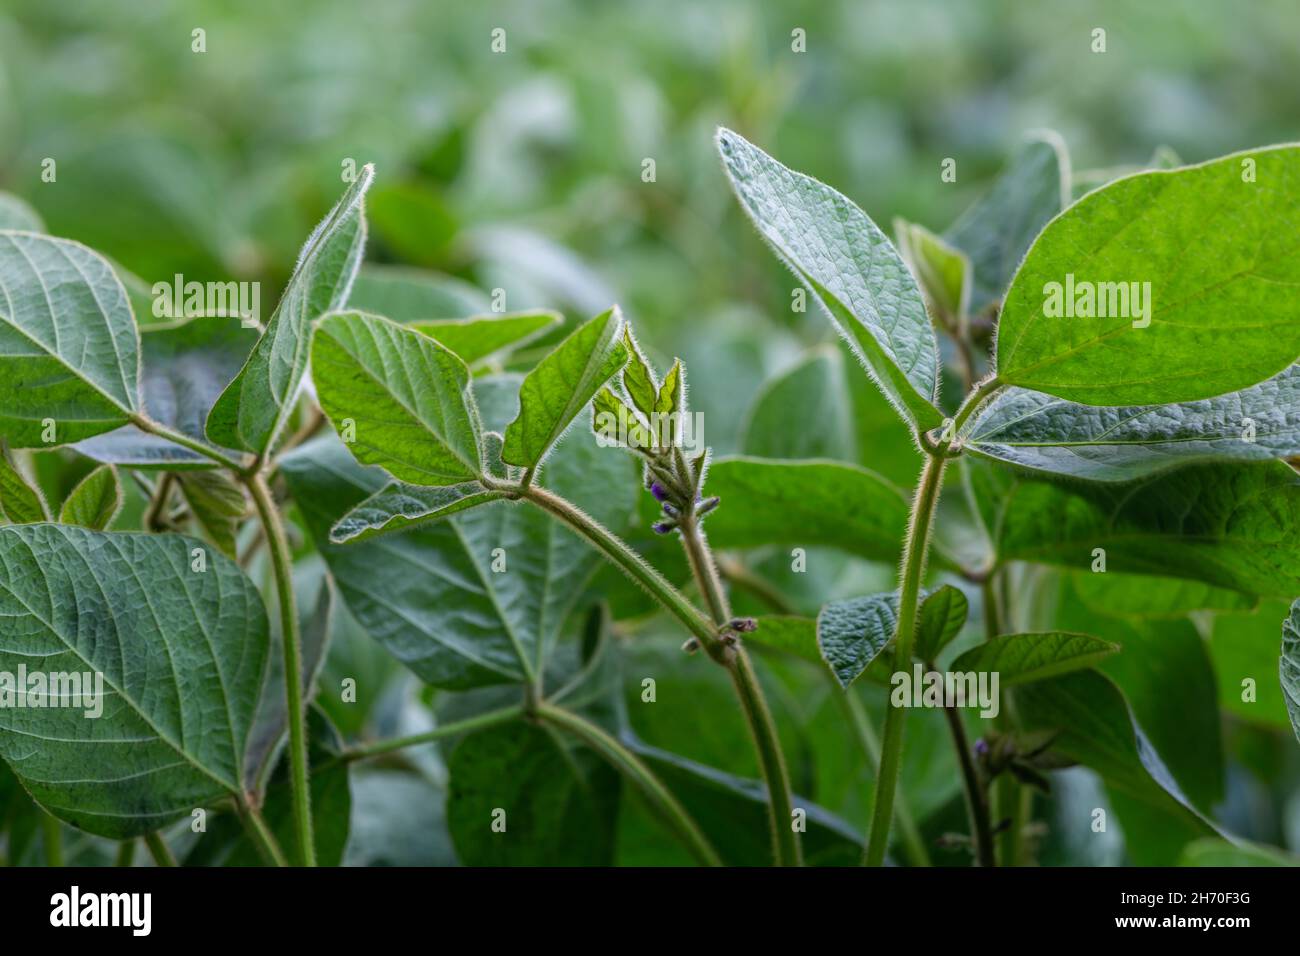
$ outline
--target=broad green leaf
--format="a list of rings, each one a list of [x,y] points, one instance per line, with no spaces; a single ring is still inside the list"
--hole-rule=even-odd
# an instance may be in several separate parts
[[[895,230],[901,255],[911,269],[931,308],[936,319],[953,334],[962,334],[969,307],[972,268],[969,258],[962,252],[920,225],[895,218]]]
[[[408,181],[404,182],[388,182],[376,190],[370,201],[369,215],[376,235],[382,245],[394,251],[400,259],[420,265],[435,264],[446,256],[443,249],[455,234],[457,226],[453,213],[437,191],[427,182]]]
[[[1173,171],[1149,171],[1118,180],[1084,197],[1053,221],[1034,243],[1013,282],[1000,315],[997,342],[997,372],[1003,381],[1092,405],[1131,405],[1194,401],[1249,387],[1283,371],[1300,356],[1300,302],[1292,291],[1300,279],[1300,268],[1287,226],[1300,212],[1300,146],[1277,146],[1234,155]]]
[[[642,355],[629,326],[625,325],[623,330],[624,346],[628,354],[628,359],[622,370],[622,382],[626,393],[632,401],[634,407],[649,420],[658,402],[658,385],[648,363]]]
[[[915,657],[927,663],[934,662],[943,648],[955,638],[965,624],[969,613],[969,603],[962,591],[950,585],[944,585],[926,596],[921,605],[917,624]]]
[[[758,629],[744,636],[746,641],[789,653],[801,659],[820,666],[826,664],[817,642],[817,622],[813,619],[790,615],[772,615],[758,618]]]
[[[489,490],[477,481],[442,487],[425,487],[398,482],[390,483],[363,501],[336,522],[330,532],[330,541],[335,544],[344,544],[353,541],[364,541],[377,536],[405,530],[416,525],[437,521],[473,507],[502,499],[504,492]]]
[[[992,528],[1000,561],[1017,560],[1036,561],[1085,570],[1099,558],[1096,548],[1105,551],[1106,569],[1193,580],[1249,594],[1290,597],[1300,579],[1300,479],[1282,463],[1194,466],[1126,485],[1066,485],[1015,477],[1000,495]]]
[[[482,473],[479,415],[469,388],[469,369],[454,353],[431,338],[383,318],[353,311],[329,315],[318,324],[312,349],[313,377],[321,406],[359,461],[383,466],[393,477],[416,484],[445,486],[475,479]],[[352,421],[354,434],[347,430]]]
[[[773,544],[803,547],[826,545],[872,560],[892,562],[897,559],[907,522],[908,501],[901,491],[872,472],[856,466],[828,461],[783,461],[743,457],[724,458],[710,465],[705,482],[705,494],[721,496],[721,504],[706,518],[710,542],[718,548],[750,548]]]
[[[1288,712],[1296,737],[1300,741],[1300,598],[1291,607],[1289,616],[1282,624],[1282,647],[1279,670],[1279,674]]]
[[[475,286],[454,277],[418,269],[404,267],[365,265],[357,275],[347,302],[350,308],[382,315],[401,323],[436,319],[465,318],[492,312],[493,305],[488,296]]]
[[[580,326],[566,338],[526,376],[521,387],[519,416],[505,429],[505,442],[502,458],[506,463],[526,468],[536,467],[565,431],[576,415],[590,402],[597,392],[628,360],[627,350],[621,340],[623,320],[616,306]]]
[[[342,444],[330,437],[314,440],[285,456],[281,468],[314,542],[325,559],[347,608],[372,637],[428,684],[456,689],[525,681],[544,661],[600,559],[588,545],[544,512],[523,503],[497,502],[399,533],[342,545],[331,544],[328,533],[338,519],[390,482],[380,470],[359,467]],[[542,476],[546,487],[568,498],[617,534],[626,526],[638,490],[630,458],[597,447],[593,437],[573,435],[552,455]],[[514,414],[518,377],[480,379],[474,387],[489,424],[497,424]],[[376,573],[376,568],[398,568],[396,573]]]
[[[543,310],[495,315],[479,315],[462,319],[424,320],[410,323],[412,327],[434,339],[456,354],[468,365],[497,359],[543,335],[561,322],[562,318],[558,313]]]
[[[1221,838],[1206,837],[1186,845],[1177,865],[1181,867],[1300,867],[1300,857],[1280,851],[1273,847],[1260,844],[1247,843],[1239,839],[1229,840]]]
[[[959,655],[951,664],[950,670],[968,672],[998,672],[1000,685],[1007,688],[1091,667],[1104,658],[1119,651],[1119,646],[1085,634],[1056,632],[999,635]]]
[[[885,235],[860,208],[838,192],[812,178],[788,169],[729,129],[719,129],[717,140],[724,167],[742,206],[778,256],[808,288],[846,338],[860,362],[907,421],[927,430],[940,424],[942,416],[933,404],[939,373],[937,342],[920,291],[907,267]]]
[[[450,782],[447,806],[448,823],[459,859],[466,865],[521,866],[607,866],[613,862],[614,836],[621,782],[617,772],[588,749],[570,747],[568,741],[540,728],[521,722],[487,730],[464,738],[452,752],[448,767]],[[504,811],[504,831],[495,830],[492,823]]]
[[[249,508],[243,489],[224,471],[203,471],[181,472],[178,476],[182,492],[196,521],[219,548],[230,557],[236,557],[236,536],[240,520]]]
[[[76,441],[125,424],[139,409],[139,341],[127,294],[107,261],[87,247],[68,240],[20,232],[0,231],[0,436],[13,447],[42,447]],[[53,443],[46,428],[53,423]]]
[[[831,346],[809,351],[795,366],[766,383],[749,409],[741,446],[746,454],[770,458],[791,459],[821,458],[843,460],[852,460],[854,443],[847,387],[840,353]]]
[[[1211,622],[1208,647],[1218,691],[1217,696],[1219,709],[1242,721],[1271,730],[1288,732],[1292,729],[1283,686],[1272,677],[1279,667],[1278,638],[1278,622],[1287,618],[1291,601],[1264,601],[1252,613],[1216,614]],[[1254,691],[1251,695],[1244,692],[1248,687]]]
[[[7,192],[0,192],[0,230],[9,230],[42,233],[46,231],[44,222],[34,208],[21,198]]]
[[[59,519],[61,523],[77,525],[95,530],[104,530],[116,515],[122,504],[122,490],[115,467],[109,465],[99,465],[75,486],[63,503]]]
[[[1093,611],[1114,616],[1142,618],[1179,618],[1194,610],[1237,611],[1253,609],[1258,602],[1256,597],[1237,591],[1214,587],[1199,581],[1143,575],[1129,575],[1108,571],[1104,574],[1081,570],[1073,575],[1074,589],[1081,601]]]
[[[0,443],[0,517],[14,524],[28,524],[48,521],[50,517],[48,508],[40,489],[25,476],[16,463],[11,460],[4,448]]]
[[[207,419],[206,432],[209,439],[221,445],[263,455],[271,449],[293,409],[307,364],[312,337],[312,322],[320,316],[345,305],[362,257],[366,235],[363,199],[373,179],[373,167],[367,164],[336,206],[308,238],[286,288],[261,337],[241,371],[218,398]]]
[[[246,743],[261,690],[269,637],[266,613],[256,588],[234,563],[186,536],[99,532],[63,525],[44,524],[0,529],[0,670],[103,674],[102,716],[89,721],[84,694],[73,707],[0,707],[0,752],[33,796],[55,816],[95,834],[121,839],[152,831],[218,799],[243,792]],[[192,549],[204,549],[205,571],[194,570]]]
[[[1019,466],[1079,478],[1109,481],[1128,481],[1191,462],[1215,460],[1262,460],[1300,455],[1300,365],[1293,365],[1272,379],[1238,392],[1200,401],[1177,404],[1133,407],[1101,407],[1079,404],[1017,387],[1001,393],[979,410],[964,437],[965,446],[974,452]]]
[[[216,316],[191,319],[179,324],[141,332],[142,370],[141,386],[144,408],[150,417],[199,441],[206,441],[204,425],[214,402],[243,365],[259,333],[230,318]],[[130,425],[76,443],[75,450],[99,462],[128,468],[176,471],[217,468],[217,464],[193,451]]]
[[[1218,832],[1214,825],[1197,810],[1179,786],[1135,719],[1121,691],[1106,677],[1092,670],[1083,670],[1018,686],[1014,693],[1014,710],[1024,730],[1054,731],[1053,750],[1100,773],[1108,786],[1166,814],[1174,815],[1208,836]]]
[[[895,592],[831,602],[823,607],[817,618],[817,640],[824,659],[842,687],[847,689],[885,649],[894,636],[897,625],[898,596]]]
[[[972,314],[978,314],[1003,298],[1017,269],[1034,239],[1068,201],[1069,163],[1064,144],[1055,133],[1044,132],[1027,137],[987,193],[974,203],[942,236],[945,241],[969,256],[972,272],[969,307]]]

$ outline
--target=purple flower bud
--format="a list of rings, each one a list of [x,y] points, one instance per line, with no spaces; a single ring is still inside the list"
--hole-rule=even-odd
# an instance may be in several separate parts
[[[982,757],[987,755],[989,751],[989,746],[986,740],[981,738],[974,743],[974,750],[976,754]]]
[[[667,534],[676,527],[676,523],[672,521],[663,521],[652,524],[652,530],[657,534]]]
[[[652,483],[650,490],[653,496],[660,502],[667,502],[669,497],[667,492],[657,481]]]

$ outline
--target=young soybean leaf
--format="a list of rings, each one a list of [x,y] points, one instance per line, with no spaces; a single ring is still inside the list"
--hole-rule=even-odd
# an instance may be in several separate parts
[[[685,413],[685,376],[680,359],[675,359],[658,390],[653,410],[660,415],[670,414],[674,412]]]
[[[997,395],[977,412],[964,437],[965,446],[975,453],[1023,467],[1072,477],[1103,481],[1129,481],[1194,461],[1251,461],[1300,455],[1300,365],[1293,365],[1267,381],[1220,397],[1176,404],[1112,408],[1078,404],[1026,389],[1010,388]]]
[[[971,314],[978,314],[1003,298],[1015,272],[1033,241],[1047,223],[1068,204],[1069,162],[1064,143],[1055,132],[1045,131],[1026,138],[987,193],[968,209],[943,235],[944,241],[969,256],[972,273],[969,307]]]
[[[999,560],[1038,561],[1088,571],[1103,552],[1107,569],[1195,580],[1247,594],[1291,597],[1300,573],[1300,478],[1282,462],[1194,466],[1131,484],[1070,486],[1015,477],[1003,491],[992,526]]]
[[[547,310],[492,315],[479,315],[462,319],[425,320],[409,323],[411,327],[431,337],[455,353],[468,365],[499,358],[543,335],[563,320],[559,313]]]
[[[623,330],[624,344],[629,356],[627,363],[623,367],[622,379],[625,391],[632,401],[635,408],[649,420],[656,407],[658,400],[658,387],[654,375],[636,343],[629,326],[625,325]]]
[[[0,433],[12,447],[42,447],[76,441],[119,427],[140,411],[138,333],[125,290],[107,261],[78,242],[21,232],[0,231]]]
[[[404,530],[418,525],[441,520],[464,510],[504,498],[504,492],[489,490],[474,480],[451,486],[425,487],[399,482],[391,482],[356,506],[336,522],[330,531],[330,542],[336,544],[363,541],[382,535]]]
[[[956,637],[966,622],[969,610],[967,598],[960,590],[950,585],[944,585],[926,596],[921,605],[916,632],[915,657],[925,662],[935,662],[940,651]]]
[[[294,406],[307,363],[312,334],[311,323],[322,314],[344,306],[363,254],[366,235],[363,199],[373,179],[373,166],[367,164],[336,206],[309,237],[300,254],[295,270],[261,337],[241,371],[218,398],[207,419],[206,434],[216,444],[261,455],[270,450]]]
[[[215,400],[244,364],[259,334],[224,316],[194,318],[176,325],[141,332],[142,373],[141,388],[145,411],[155,420],[200,441],[205,441],[204,424]],[[80,441],[73,446],[78,452],[101,463],[137,469],[160,469],[170,471],[218,468],[216,463],[192,450],[129,425]]]
[[[742,207],[782,261],[796,274],[826,311],[856,355],[904,419],[925,431],[937,426],[943,417],[933,404],[939,373],[937,341],[920,292],[909,270],[887,238],[863,211],[847,198],[817,180],[790,170],[731,130],[719,129],[717,141],[723,164]]]
[[[1300,598],[1291,605],[1290,613],[1282,626],[1282,648],[1279,669],[1279,675],[1290,720],[1298,741],[1300,741]]]
[[[875,561],[897,561],[907,522],[908,502],[902,491],[865,468],[829,461],[782,461],[744,457],[723,458],[710,465],[705,486],[706,494],[720,496],[724,505],[708,516],[709,540],[718,548],[749,548],[775,544],[803,547],[826,545]]]
[[[1010,687],[1090,667],[1119,650],[1119,646],[1089,635],[1072,633],[1048,632],[1000,635],[961,654],[951,663],[950,670],[966,672],[999,672],[1001,687]]]
[[[526,468],[536,467],[580,411],[592,400],[596,393],[628,360],[628,352],[621,340],[623,321],[619,309],[615,307],[580,326],[565,339],[526,376],[521,386],[519,416],[506,427],[502,458],[506,463]]]
[[[380,317],[356,312],[339,312],[327,316],[318,323],[312,348],[313,376],[320,404],[359,461],[382,466],[399,480],[429,486],[453,485],[477,479],[483,471],[479,417],[469,386],[471,374],[462,359],[430,337]],[[354,422],[355,436],[350,433],[347,422]]]
[[[240,520],[249,508],[243,489],[225,471],[204,471],[180,472],[178,476],[182,492],[194,518],[221,551],[231,557],[236,557],[236,536]]]
[[[150,832],[215,801],[243,793],[245,747],[262,685],[269,638],[267,616],[258,590],[233,562],[208,550],[203,573],[194,571],[195,549],[205,550],[202,542],[182,536],[92,531],[60,524],[0,528],[0,617],[9,621],[0,651],[0,670],[15,672],[36,657],[47,669],[102,677],[102,697],[84,697],[99,681],[82,685],[84,707],[0,707],[0,752],[34,798],[58,818],[102,837],[124,839]]]
[[[75,486],[62,505],[59,521],[64,524],[77,525],[95,530],[104,530],[116,515],[122,504],[122,491],[116,470],[112,465],[102,465],[97,467]]]
[[[27,524],[48,521],[50,516],[45,500],[39,489],[29,481],[16,464],[11,459],[0,443],[0,516],[14,524]]]
[[[969,309],[972,266],[965,253],[952,246],[920,225],[896,217],[895,230],[900,252],[916,278],[936,318],[952,335],[962,335]]]
[[[25,201],[9,192],[0,192],[0,230],[11,230],[38,233],[45,233],[45,224],[37,212]]]
[[[898,596],[896,591],[827,603],[817,616],[817,639],[823,658],[842,687],[847,689],[885,649],[894,636],[897,624]]]
[[[655,446],[654,438],[639,415],[627,405],[607,387],[602,387],[593,398],[593,410],[592,423],[593,431],[600,436],[623,439],[635,449],[651,449]]]
[[[1130,405],[1193,401],[1243,389],[1279,373],[1300,356],[1300,299],[1293,295],[1300,273],[1291,231],[1285,227],[1300,215],[1300,147],[1277,145],[1173,171],[1152,171],[1122,178],[1086,196],[1047,226],[1033,245],[1012,284],[1001,313],[997,341],[997,370],[1001,380],[1090,405]]]

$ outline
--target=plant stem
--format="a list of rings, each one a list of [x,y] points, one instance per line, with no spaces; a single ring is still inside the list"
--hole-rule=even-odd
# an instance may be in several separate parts
[[[721,859],[689,813],[644,762],[605,730],[575,713],[542,700],[537,704],[534,712],[539,718],[567,731],[588,745],[633,783],[647,800],[667,821],[677,833],[693,856],[702,864],[708,866],[722,866]]]
[[[133,839],[120,841],[114,864],[115,867],[131,867],[133,864],[137,842]]]
[[[1002,866],[1016,866],[1019,854],[1020,829],[1023,825],[1018,781],[1008,772],[1003,771],[994,781],[991,807],[992,819],[999,823],[1008,821],[997,837],[997,853]],[[1005,626],[998,596],[998,584],[1005,581],[1005,570],[999,570],[982,584],[982,595],[984,607],[985,640],[991,640],[1004,632]],[[1000,710],[995,723],[999,731],[1005,733],[1012,730],[1004,709]]]
[[[159,520],[166,507],[174,480],[173,473],[167,472],[160,477],[155,486],[147,507],[142,517],[142,525],[145,531],[157,531],[161,527]]]
[[[177,867],[177,862],[170,849],[156,830],[145,835],[144,840],[157,866],[162,867]]]
[[[276,867],[288,867],[289,863],[274,834],[267,825],[260,812],[243,804],[240,815],[244,822],[247,831],[267,859],[271,860]]]
[[[436,741],[460,734],[486,729],[521,718],[525,715],[525,707],[521,704],[490,711],[469,718],[444,724],[423,733],[359,745],[345,750],[341,756],[343,760],[348,762],[382,755],[406,748]]]
[[[961,768],[968,812],[970,818],[976,850],[976,858],[982,868],[995,866],[993,840],[987,794],[974,761],[960,713],[955,707],[945,706],[944,711]]]
[[[711,655],[728,670],[750,729],[769,796],[769,810],[775,861],[779,866],[801,866],[802,860],[800,840],[793,827],[793,803],[788,773],[776,728],[759,682],[747,652],[738,643],[731,647],[723,646],[720,653]],[[679,523],[679,530],[684,549],[697,584],[719,629],[731,619],[730,609],[713,558],[694,514],[684,514]]]
[[[290,778],[295,828],[303,865],[316,866],[312,824],[307,759],[307,745],[302,680],[302,650],[292,577],[292,557],[282,521],[264,476],[258,472],[245,480],[255,503],[271,556],[280,612],[289,738]]]
[[[878,774],[880,755],[880,745],[865,708],[853,688],[843,689],[832,681],[831,695],[839,702],[869,761],[873,774]],[[898,801],[895,812],[904,846],[913,865],[927,867],[932,864],[923,839],[905,800]]]
[[[901,590],[895,638],[895,666],[907,667],[912,657],[918,608],[918,599],[932,524],[942,482],[945,460],[942,454],[927,456],[913,504],[908,536],[903,555]],[[895,792],[900,771],[904,724],[907,708],[891,706],[886,710],[880,768],[864,864],[878,867],[884,861],[892,818]],[[959,426],[954,424],[953,435]]]
[[[64,863],[62,834],[61,825],[55,817],[47,813],[43,813],[41,820],[43,841],[46,865],[50,867],[62,867]]]
[[[247,474],[246,466],[241,462],[237,461],[219,450],[170,427],[155,421],[142,414],[137,414],[130,417],[130,422],[143,431],[162,437],[220,464],[242,475]]]
[[[508,489],[520,491],[523,499],[546,511],[571,527],[592,544],[631,579],[642,587],[666,609],[681,621],[707,650],[720,644],[715,627],[665,578],[640,555],[597,521],[566,500],[536,485],[521,488],[509,484]]]

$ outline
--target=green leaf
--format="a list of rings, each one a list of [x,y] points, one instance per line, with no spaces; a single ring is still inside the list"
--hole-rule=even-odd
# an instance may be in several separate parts
[[[19,197],[7,192],[0,192],[0,230],[10,230],[40,233],[46,232],[45,224],[35,209]]]
[[[944,234],[943,240],[969,256],[972,272],[969,308],[972,314],[978,314],[1003,298],[1017,269],[1034,239],[1068,201],[1064,196],[1070,178],[1069,163],[1064,144],[1054,132],[1043,132],[1027,138],[1010,160],[988,192],[971,206]]]
[[[14,524],[28,524],[48,521],[50,517],[48,507],[38,487],[29,481],[16,463],[11,460],[4,447],[0,443],[0,516]]]
[[[280,467],[315,544],[324,557],[346,605],[369,635],[428,684],[455,689],[523,682],[546,658],[601,559],[586,543],[539,509],[521,503],[497,502],[399,533],[342,545],[331,544],[329,531],[338,519],[390,481],[380,470],[360,468],[333,436],[312,441],[285,456]],[[569,499],[616,533],[626,527],[638,491],[630,459],[597,447],[592,437],[573,435],[550,458],[544,475],[546,487]],[[518,378],[479,379],[475,388],[490,425],[513,415]],[[376,574],[376,568],[399,568],[397,573]],[[490,394],[502,392],[508,403]]]
[[[0,529],[0,619],[7,621],[0,653],[0,671],[99,673],[103,674],[102,716],[88,721],[85,696],[72,707],[0,707],[0,752],[34,798],[59,818],[98,835],[122,839],[153,831],[220,798],[243,793],[246,742],[261,690],[269,637],[266,613],[256,588],[236,565],[218,553],[206,553],[206,571],[194,571],[192,551],[203,543],[177,535],[98,532],[70,526],[44,524]]]
[[[183,494],[195,519],[215,544],[229,557],[236,558],[236,536],[240,520],[247,511],[247,501],[243,489],[225,471],[205,471],[183,472],[178,475]]]
[[[585,748],[572,748],[548,730],[517,722],[464,737],[452,752],[448,767],[450,782],[447,806],[448,825],[461,863],[472,866],[607,866],[613,863],[614,835],[621,783],[616,770]],[[493,827],[496,820],[505,825],[503,832]]]
[[[1237,591],[1214,587],[1198,581],[1143,575],[1128,575],[1109,571],[1103,574],[1081,571],[1073,575],[1074,590],[1082,602],[1094,612],[1116,616],[1157,619],[1182,617],[1194,610],[1237,611],[1253,609],[1258,603],[1257,597]]]
[[[519,416],[506,428],[502,458],[506,463],[526,468],[535,468],[563,434],[575,416],[590,402],[597,392],[628,360],[628,351],[621,341],[623,322],[620,311],[615,307],[580,326],[565,339],[526,376],[521,387]]]
[[[431,337],[456,354],[468,365],[500,359],[516,349],[540,337],[562,322],[562,318],[557,312],[541,310],[494,315],[480,315],[462,319],[423,320],[411,323],[411,327]]]
[[[1184,849],[1177,865],[1181,867],[1291,867],[1300,866],[1300,857],[1280,851],[1270,846],[1250,843],[1237,839],[1231,840],[1208,837],[1189,843]]]
[[[897,625],[898,597],[897,592],[892,592],[830,602],[822,608],[817,618],[817,640],[824,659],[842,687],[847,689],[885,649],[894,636]]]
[[[883,233],[860,208],[838,192],[812,178],[788,169],[729,129],[719,129],[717,140],[724,167],[742,206],[778,256],[808,288],[846,338],[859,360],[906,421],[927,430],[938,425],[943,417],[933,404],[939,373],[937,342],[920,292],[908,268]]]
[[[935,317],[951,334],[962,335],[969,307],[972,268],[969,258],[962,252],[920,225],[895,218],[895,230],[901,255],[912,271]]]
[[[380,317],[350,311],[328,315],[318,325],[312,350],[313,376],[320,404],[359,461],[382,466],[396,478],[421,485],[452,485],[477,478],[482,472],[479,416],[469,386],[469,369],[453,352],[425,335]],[[349,421],[354,424],[354,436],[349,430]]]
[[[853,437],[847,386],[840,353],[831,346],[809,350],[795,366],[767,382],[756,397],[748,413],[741,446],[746,454],[770,458],[791,459],[822,458],[844,460],[853,458]]]
[[[607,387],[602,387],[593,398],[593,409],[592,424],[593,432],[606,441],[619,440],[634,450],[650,449],[656,446],[655,438],[647,428],[638,414],[625,403]]]
[[[1271,730],[1290,731],[1292,727],[1286,703],[1286,694],[1280,682],[1274,682],[1273,675],[1279,666],[1278,643],[1278,622],[1287,619],[1291,601],[1267,601],[1250,613],[1216,614],[1211,622],[1208,647],[1218,691],[1218,709],[1242,721]],[[1247,679],[1254,691],[1253,695],[1244,694]]]
[[[623,331],[623,342],[629,357],[622,370],[622,383],[635,408],[649,421],[656,408],[658,401],[658,385],[655,380],[655,376],[636,343],[629,326],[625,325]]]
[[[373,167],[367,164],[336,206],[307,239],[292,276],[264,332],[241,371],[218,398],[207,419],[206,435],[217,444],[262,455],[271,449],[293,409],[307,364],[314,319],[345,305],[362,257],[366,235],[363,199],[373,179]]]
[[[117,427],[139,411],[139,346],[137,330],[125,290],[107,260],[76,242],[28,233],[0,230],[0,434],[13,447],[49,447],[46,420],[54,421],[54,444],[73,442]]]
[[[685,377],[681,362],[677,358],[669,370],[659,388],[655,402],[654,411],[661,415],[667,415],[675,412],[685,414]]]
[[[1092,670],[1083,670],[1018,686],[1014,695],[1015,713],[1025,731],[1055,731],[1052,750],[1099,773],[1109,786],[1180,821],[1185,821],[1205,835],[1214,835],[1218,829],[1197,810],[1178,785],[1132,713],[1121,691],[1106,677]]]
[[[460,279],[434,272],[405,267],[366,265],[358,273],[347,301],[350,308],[382,315],[400,323],[426,320],[480,316],[493,310],[491,300],[480,289]]]
[[[1172,171],[1150,171],[1117,180],[1085,197],[1052,222],[1036,240],[1014,280],[1000,316],[997,343],[997,372],[1003,381],[1092,405],[1128,405],[1194,401],[1242,389],[1280,373],[1300,356],[1300,301],[1294,294],[1300,271],[1287,225],[1300,213],[1300,147],[1279,145]],[[1096,295],[1095,312],[1105,303],[1108,317],[1048,317],[1053,295],[1073,306],[1089,289]],[[1135,282],[1145,308],[1118,298]]]
[[[999,635],[961,654],[951,663],[950,670],[968,672],[998,672],[1001,687],[1007,688],[1053,677],[1090,667],[1119,650],[1119,646],[1085,634],[1056,632]]]
[[[907,522],[908,502],[904,493],[871,471],[848,464],[825,461],[790,462],[746,457],[722,458],[709,467],[705,484],[706,494],[720,496],[721,504],[707,519],[710,542],[718,548],[750,548],[773,544],[800,547],[827,545],[872,560],[894,562],[898,557]]]
[[[1107,569],[1166,577],[1184,578],[1250,594],[1291,597],[1300,576],[1300,478],[1281,462],[1256,464],[1195,466],[1123,486],[1106,484],[1071,486],[1014,477],[1000,494],[992,527],[999,561],[1020,560],[1045,562],[1083,570],[1093,566],[1096,548],[1104,549]]]
[[[791,654],[801,659],[820,666],[825,664],[817,640],[817,625],[814,619],[791,615],[768,615],[758,619],[758,628],[745,636],[746,641],[755,643]]]
[[[1272,379],[1239,392],[1199,401],[1166,405],[1109,408],[1078,404],[1016,387],[1002,392],[977,412],[964,437],[966,447],[982,455],[1027,468],[1079,478],[1109,481],[1128,481],[1191,462],[1219,460],[1262,460],[1300,455],[1300,365],[1293,365]]]
[[[960,590],[950,585],[944,585],[926,596],[921,605],[917,626],[914,656],[926,663],[934,662],[943,648],[957,636],[966,622],[969,610],[967,598]]]
[[[1292,604],[1289,616],[1282,624],[1282,648],[1279,669],[1279,675],[1291,724],[1298,740],[1300,740],[1300,598]]]
[[[69,494],[62,506],[59,519],[60,523],[78,525],[95,530],[104,530],[117,514],[123,502],[122,490],[115,467],[108,465],[101,465],[92,470]]]
[[[504,498],[504,492],[489,490],[478,482],[466,482],[456,485],[430,488],[393,481],[360,503],[336,522],[330,532],[330,542],[337,544],[360,541],[410,528],[422,524],[441,520],[464,510]]]
[[[150,417],[199,441],[205,441],[204,425],[214,402],[241,368],[257,338],[257,331],[225,317],[199,317],[179,324],[144,331],[141,335],[142,367],[142,392],[144,408]],[[80,441],[74,446],[77,451],[101,463],[136,469],[190,470],[219,468],[210,458],[129,425]]]

